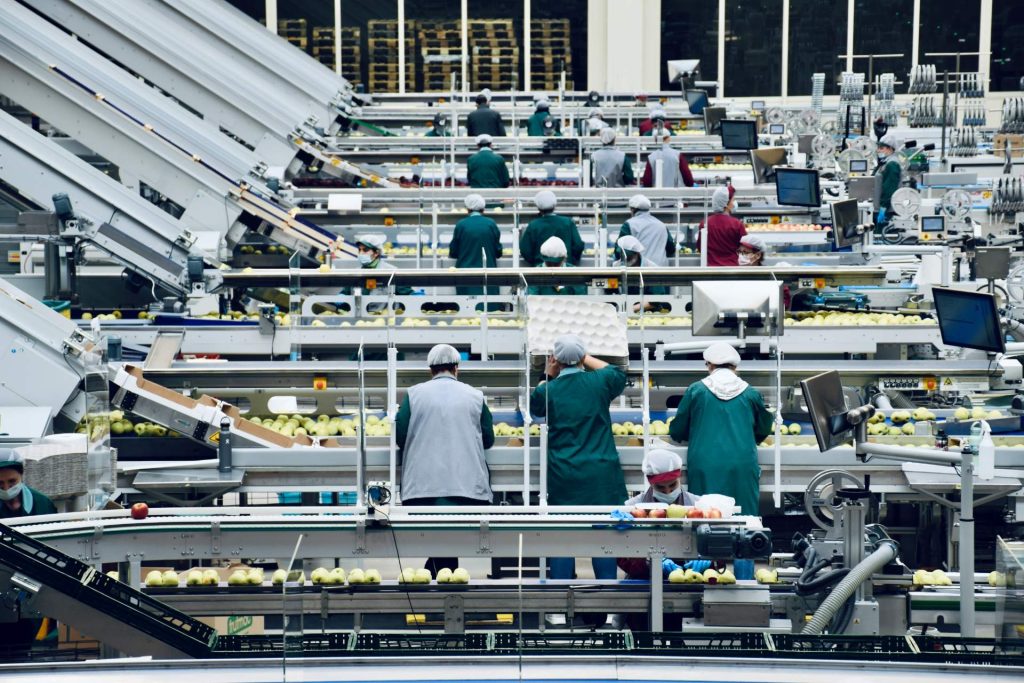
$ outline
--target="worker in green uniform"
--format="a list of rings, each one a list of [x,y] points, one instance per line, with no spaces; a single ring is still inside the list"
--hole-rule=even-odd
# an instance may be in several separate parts
[[[504,158],[492,150],[492,136],[488,134],[481,134],[476,137],[478,152],[469,157],[467,161],[467,174],[468,182],[471,188],[508,188],[510,183],[508,170]]]
[[[465,197],[464,204],[471,214],[456,223],[453,236],[449,246],[449,257],[455,259],[455,268],[495,268],[502,253],[502,248],[499,228],[494,220],[484,215],[485,201],[481,195],[473,193]],[[471,286],[462,286],[455,288],[459,295],[483,295],[483,287]],[[488,295],[498,295],[498,286],[488,286]]]
[[[899,188],[902,181],[903,169],[899,162],[896,151],[900,146],[898,139],[892,133],[888,133],[879,140],[877,147],[878,161],[879,162],[873,174],[881,176],[881,191],[879,199],[878,223],[884,223],[887,217],[892,215],[892,196]]]
[[[624,391],[627,376],[621,369],[588,355],[583,340],[576,335],[564,335],[555,339],[552,357],[547,358],[546,379],[531,393],[530,410],[533,415],[546,418],[548,427],[547,478],[547,503],[557,505],[620,505],[626,496],[624,477],[611,430],[610,403]],[[554,579],[572,579],[574,571],[574,558],[551,558],[550,577]],[[592,559],[595,577],[599,579],[615,579],[617,574],[615,557]]]
[[[534,267],[542,263],[540,247],[550,237],[555,236],[562,240],[568,250],[568,261],[571,265],[578,266],[584,250],[583,241],[575,224],[570,218],[553,213],[558,203],[555,194],[549,190],[542,190],[535,195],[534,202],[540,215],[530,222],[520,237],[520,251],[522,258],[528,266]]]
[[[397,268],[383,259],[383,253],[386,237],[382,234],[364,234],[356,237],[356,243],[358,250],[357,258],[361,270],[383,270],[377,278],[376,289],[364,291],[364,295],[386,294],[388,282],[390,275],[388,271],[393,271]],[[411,287],[405,286],[396,286],[395,295],[410,295],[414,292]],[[341,290],[341,294],[350,295],[352,292],[351,288],[346,287]]]
[[[757,459],[757,445],[773,431],[773,416],[765,407],[761,394],[736,374],[741,359],[735,348],[723,341],[708,346],[703,355],[710,376],[689,386],[680,403],[675,417],[670,425],[670,437],[677,442],[687,442],[687,472],[689,492],[698,496],[713,493],[731,496],[741,508],[742,514],[758,516],[760,470]]]
[[[39,515],[55,514],[57,510],[54,504],[46,495],[35,489],[28,486],[23,482],[24,466],[20,455],[12,449],[2,448],[0,452],[0,519],[6,519]],[[0,622],[0,643],[9,647],[30,647],[41,627],[43,620],[39,618],[20,618],[15,621]]]
[[[552,119],[550,112],[550,103],[546,98],[542,97],[536,101],[534,114],[529,117],[527,121],[527,134],[530,136],[561,136],[556,126],[546,123]]]
[[[545,241],[540,250],[541,258],[545,268],[553,268],[572,267],[566,265],[566,258],[567,252],[565,244],[560,238],[552,236]],[[554,285],[530,285],[527,291],[528,295],[587,295],[587,286],[582,284],[578,285],[568,285],[556,284]]]
[[[446,114],[439,113],[434,116],[431,128],[426,132],[425,137],[450,137],[450,132],[448,128],[449,119]]]

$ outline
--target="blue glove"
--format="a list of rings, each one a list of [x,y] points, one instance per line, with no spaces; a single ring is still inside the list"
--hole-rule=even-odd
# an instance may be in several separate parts
[[[880,208],[878,214],[877,221],[878,223],[882,223],[885,221],[886,211],[884,208]]]
[[[662,562],[663,575],[666,577],[673,571],[677,569],[684,569],[672,560],[668,558],[664,558]]]
[[[690,569],[698,573],[702,573],[711,567],[711,560],[690,560],[683,565],[683,569]]]
[[[620,523],[613,527],[617,530],[626,530],[632,527],[631,523],[635,518],[629,512],[622,510],[613,510],[610,514],[611,518]]]

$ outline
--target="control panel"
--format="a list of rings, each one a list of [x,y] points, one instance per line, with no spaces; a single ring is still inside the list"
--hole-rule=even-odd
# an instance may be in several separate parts
[[[933,391],[967,393],[965,392],[987,391],[991,388],[987,377],[959,376],[955,377],[927,376],[920,377],[910,376],[879,377],[878,387],[884,391]]]

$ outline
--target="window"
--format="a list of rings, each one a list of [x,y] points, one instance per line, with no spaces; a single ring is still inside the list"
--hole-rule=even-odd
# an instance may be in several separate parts
[[[729,97],[776,96],[781,93],[781,48],[782,0],[726,0],[725,65],[724,93]]]
[[[888,0],[880,6],[878,0],[855,0],[855,10],[854,55],[904,54],[899,58],[874,59],[872,70],[875,76],[884,73],[894,73],[897,80],[906,82],[910,71],[913,34],[913,0]],[[853,71],[865,74],[866,82],[869,69],[869,59],[863,58],[853,60]],[[903,85],[898,91],[905,92],[907,86]],[[837,53],[845,53],[845,48],[841,48]]]
[[[714,0],[662,0],[662,21],[661,54],[662,62],[678,59],[699,59],[701,80],[712,81],[717,80],[718,74],[717,46],[718,40],[718,3]],[[678,90],[680,85],[669,83],[667,73],[662,63],[662,90]]]
[[[990,89],[994,91],[1020,91],[1020,80],[1024,75],[1024,4],[1018,0],[993,0],[992,49]]]
[[[981,4],[980,0],[930,0],[921,3],[919,32],[920,48],[919,63],[936,65],[939,71],[957,71],[957,61],[955,57],[926,57],[925,53],[970,52],[977,52],[979,47],[979,35]],[[959,72],[976,72],[978,68],[978,56],[961,57]],[[897,79],[902,80],[906,77],[902,74],[897,74]],[[955,17],[955,21],[951,21],[950,17]]]
[[[847,36],[847,3],[843,1],[825,2],[818,0],[790,0],[789,70],[788,95],[807,96],[812,94],[812,79],[814,73],[825,73],[824,95],[837,95],[839,76],[846,62],[837,56],[845,52]]]

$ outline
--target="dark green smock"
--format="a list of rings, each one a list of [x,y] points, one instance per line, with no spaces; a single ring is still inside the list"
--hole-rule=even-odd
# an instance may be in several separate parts
[[[530,136],[545,136],[544,122],[551,117],[550,112],[546,111],[542,112],[538,111],[529,117],[527,121],[527,134]],[[556,125],[553,136],[561,136]]]
[[[457,223],[449,247],[449,257],[455,259],[455,268],[484,268],[483,253],[486,253],[486,268],[495,268],[502,253],[502,247],[500,239],[500,231],[494,220],[477,212],[473,212],[468,216]],[[483,287],[456,287],[459,295],[483,295]],[[488,286],[488,295],[498,295],[498,286]]]
[[[526,264],[530,266],[537,266],[542,263],[540,248],[547,239],[553,236],[560,238],[565,244],[568,255],[567,262],[573,265],[578,265],[583,254],[584,244],[575,223],[567,217],[551,213],[539,216],[530,222],[520,238],[520,253]]]
[[[471,188],[508,188],[510,183],[508,170],[505,161],[502,156],[485,147],[467,159],[467,178]]]

